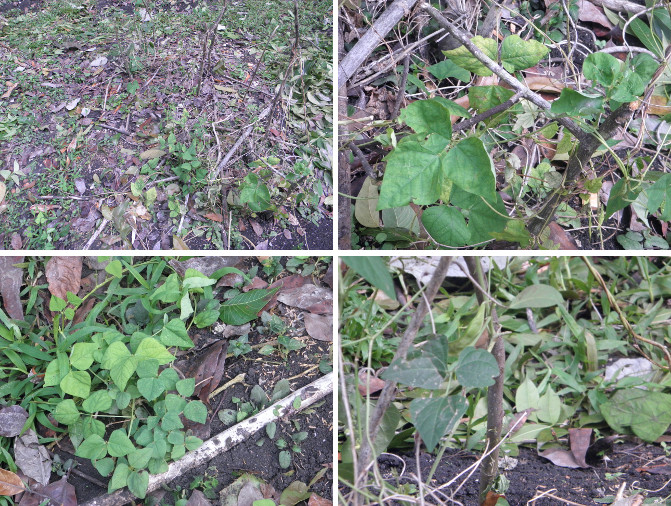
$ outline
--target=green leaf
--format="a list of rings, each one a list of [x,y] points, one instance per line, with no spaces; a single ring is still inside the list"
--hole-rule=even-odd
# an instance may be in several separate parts
[[[470,193],[482,196],[488,200],[494,200],[496,196],[496,183],[493,163],[481,139],[476,137],[468,137],[458,143],[448,151],[443,161],[443,168],[445,177],[453,181],[455,185]]]
[[[94,392],[83,402],[82,407],[84,410],[90,413],[94,413],[100,411],[106,411],[111,407],[112,403],[112,399],[109,394],[107,390],[98,390]]]
[[[615,88],[610,98],[615,101],[625,103],[634,101],[645,92],[645,85],[640,76],[629,69],[627,69],[623,79]]]
[[[636,200],[643,188],[641,184],[626,177],[621,177],[611,189],[609,198],[605,212],[605,219],[607,219],[616,212],[626,207]]]
[[[192,268],[188,268],[184,274],[184,278],[182,283],[183,289],[188,290],[192,290],[196,288],[201,288],[215,284],[216,280],[211,278]]]
[[[110,456],[115,457],[123,457],[136,449],[132,442],[128,437],[123,429],[116,429],[111,434],[108,440],[108,451]]]
[[[184,408],[184,416],[188,419],[194,421],[198,423],[205,423],[207,419],[207,409],[205,405],[200,401],[195,400],[188,403]]]
[[[150,296],[150,301],[160,301],[166,303],[170,303],[177,302],[181,297],[181,291],[177,274],[173,273],[168,276],[164,283],[157,288]]]
[[[357,196],[354,209],[354,215],[357,221],[362,225],[366,227],[375,228],[379,227],[379,214],[377,208],[379,197],[377,184],[371,178],[366,177]]]
[[[80,370],[88,369],[93,363],[94,359],[93,355],[99,348],[98,344],[90,343],[75,343],[70,356],[70,362],[73,367]]]
[[[151,402],[157,398],[165,391],[165,387],[162,381],[157,378],[142,378],[137,381],[137,388],[144,398]]]
[[[71,395],[75,397],[87,398],[90,392],[91,380],[90,375],[85,371],[71,371],[60,381],[60,386],[64,393]]]
[[[127,455],[128,461],[130,466],[137,470],[143,469],[148,466],[149,461],[152,457],[153,453],[153,448],[142,448],[133,451]]]
[[[666,174],[659,179],[647,190],[648,200],[647,208],[652,214],[660,210],[659,218],[662,220],[667,221],[671,220],[671,174]]]
[[[648,49],[658,57],[663,58],[665,49],[663,44],[659,37],[654,33],[649,24],[647,24],[637,17],[633,17],[629,21],[629,28],[634,34],[645,46]]]
[[[185,446],[187,450],[192,451],[198,448],[203,444],[203,440],[197,437],[193,436],[187,436],[185,440]]]
[[[469,104],[479,113],[486,111],[510,99],[515,93],[511,90],[495,85],[489,85],[485,86],[472,86],[468,88]]]
[[[537,284],[529,286],[522,290],[509,305],[509,309],[530,308],[544,308],[562,304],[564,301],[562,295],[554,288],[548,285]]]
[[[576,115],[585,116],[589,116],[603,112],[603,98],[597,95],[582,94],[568,87],[562,89],[560,97],[552,102],[550,111],[554,114],[574,116]]]
[[[418,398],[413,400],[410,404],[410,411],[413,423],[417,429],[429,452],[433,450],[443,436],[454,428],[466,410],[468,406],[465,398],[460,395],[454,395],[447,397],[443,396],[436,398]]]
[[[176,346],[184,348],[192,348],[194,345],[191,339],[189,338],[184,321],[175,317],[165,325],[161,331],[160,338],[161,343],[167,346]]]
[[[394,150],[385,158],[387,162],[378,202],[378,210],[404,206],[412,202],[418,205],[430,205],[437,201],[440,197],[444,179],[442,164],[442,157],[432,149],[427,149],[426,145],[415,142],[400,142]],[[433,134],[432,137],[444,137]]]
[[[142,361],[138,363],[136,372],[140,378],[156,378],[158,374],[159,365],[157,360],[152,359],[148,359]]]
[[[475,244],[492,239],[492,233],[504,231],[506,225],[509,220],[507,216],[506,209],[501,197],[497,194],[495,200],[486,202],[482,197],[471,193],[460,191],[454,191],[451,196],[450,203],[460,208],[468,221],[468,226],[471,236],[470,240],[471,244]]]
[[[61,401],[57,404],[56,408],[53,412],[53,416],[59,423],[67,425],[71,425],[77,422],[80,418],[80,414],[76,406],[76,405],[72,399],[66,399]]]
[[[291,463],[291,455],[289,451],[284,450],[279,453],[279,464],[282,469],[286,469],[290,467]]]
[[[536,409],[538,407],[539,399],[539,395],[538,390],[532,381],[527,377],[519,386],[515,395],[515,404],[517,412],[520,412],[530,408]]]
[[[238,295],[222,304],[220,316],[223,323],[233,325],[242,325],[257,318],[257,313],[264,307],[280,287],[271,290],[255,289]]]
[[[193,324],[198,328],[203,328],[211,326],[218,321],[220,310],[220,303],[217,299],[212,299],[207,302],[204,308],[198,310],[193,319]]]
[[[195,378],[187,378],[182,380],[177,381],[176,388],[179,394],[185,397],[189,397],[194,394],[195,386]]]
[[[101,476],[106,477],[110,475],[115,466],[114,460],[108,457],[98,460],[94,460],[91,462]]]
[[[161,424],[161,428],[166,431],[171,431],[177,429],[182,429],[184,426],[180,419],[178,412],[173,411],[169,411],[162,417]]]
[[[270,423],[266,425],[265,430],[266,428],[266,433],[270,439],[274,439],[276,432],[276,423],[274,422],[270,422]]]
[[[67,305],[67,301],[64,300],[54,295],[52,295],[50,299],[49,307],[50,311],[55,312],[60,312],[64,310]]]
[[[467,347],[460,353],[456,370],[457,379],[462,386],[466,388],[483,388],[494,384],[494,377],[499,376],[499,369],[495,358],[491,353],[486,350],[472,347]]]
[[[521,39],[518,35],[510,35],[503,40],[501,48],[501,61],[503,66],[507,71],[512,73],[518,70],[523,70],[534,66],[549,53],[549,48],[534,39],[526,40]]]
[[[396,300],[396,295],[392,277],[388,267],[382,258],[371,256],[365,256],[349,257],[345,256],[340,259],[356,273],[364,278],[372,285],[382,291],[393,300]]]
[[[416,133],[426,135],[433,133],[439,134],[447,139],[451,139],[452,131],[450,117],[450,112],[439,100],[432,99],[414,101],[400,112],[399,120],[405,123],[413,129]]]
[[[479,76],[489,76],[493,74],[491,70],[484,66],[464,45],[453,50],[442,51],[448,58],[457,65]],[[486,38],[479,36],[475,36],[470,41],[479,48],[493,61],[497,61],[498,55],[498,50],[497,43],[494,39]]]
[[[178,373],[172,368],[167,368],[160,373],[159,378],[163,383],[166,390],[174,390],[176,387],[176,382],[180,380]]]
[[[256,174],[250,172],[244,179],[240,187],[240,200],[243,204],[246,203],[252,211],[257,212],[263,211],[271,208],[271,203],[270,194],[268,189],[264,182],[260,180]]]
[[[500,240],[511,242],[518,242],[521,247],[525,248],[529,246],[531,242],[531,236],[526,228],[523,220],[519,219],[512,219],[507,221],[505,228],[502,232],[492,232],[491,234],[493,238]]]
[[[549,385],[543,396],[540,397],[536,414],[539,420],[554,425],[559,422],[561,414],[561,402],[559,397]]]
[[[130,492],[140,499],[144,499],[146,495],[147,490],[149,481],[149,475],[147,471],[141,470],[143,471],[134,471],[129,474],[127,480],[127,485]]]
[[[616,431],[620,433],[626,432],[627,427],[631,429],[635,435],[648,442],[653,442],[665,433],[671,423],[671,395],[658,392],[652,392],[635,388],[616,391],[609,401],[600,405],[600,409],[607,423]]]
[[[121,392],[121,391],[117,393],[116,400],[116,404],[118,409],[122,410],[124,409],[129,405],[131,398],[130,394],[126,392]]]
[[[460,247],[468,244],[470,239],[470,233],[463,215],[457,208],[443,205],[430,207],[424,210],[422,214],[422,222],[427,232],[437,243],[447,246]],[[370,257],[361,257],[364,258],[372,258]]]
[[[135,356],[140,360],[151,359],[156,359],[160,365],[164,365],[173,361],[175,357],[166,349],[166,347],[154,338],[149,337],[142,340],[138,346]]]
[[[442,80],[451,77],[455,78],[463,82],[469,82],[471,77],[469,72],[456,65],[455,63],[448,59],[446,59],[438,63],[427,67],[427,70],[435,77],[439,80]]]
[[[114,341],[108,348],[103,356],[102,364],[102,368],[110,370],[110,375],[115,384],[121,391],[125,390],[126,384],[135,371],[137,361],[131,355],[125,344],[119,341]]]
[[[123,463],[117,463],[116,467],[108,485],[108,493],[110,494],[114,491],[121,488],[125,487],[127,484],[128,477],[131,471],[127,464]]]
[[[386,370],[382,373],[381,377],[385,380],[391,380],[405,385],[433,390],[438,389],[441,385],[443,380],[433,360],[427,356],[421,356],[408,360],[401,360],[395,359]]]
[[[111,275],[115,277],[120,279],[123,274],[123,270],[121,262],[118,260],[111,260],[105,267],[105,271]]]
[[[583,73],[586,79],[600,84],[605,87],[609,87],[615,83],[621,72],[622,62],[610,54],[599,52],[588,54],[583,65]]]
[[[97,434],[90,435],[80,444],[75,453],[76,456],[93,460],[101,459],[107,455],[107,445],[101,436]]]

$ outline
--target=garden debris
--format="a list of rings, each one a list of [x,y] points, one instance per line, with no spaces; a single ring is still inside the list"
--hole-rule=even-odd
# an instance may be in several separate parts
[[[72,256],[53,256],[47,263],[45,270],[46,277],[49,284],[48,287],[51,294],[63,300],[67,300],[67,292],[78,294],[81,284],[82,257]]]
[[[23,483],[17,474],[7,470],[0,469],[0,496],[12,496],[20,493],[25,490]]]
[[[194,269],[209,277],[217,271],[223,268],[236,266],[242,261],[244,257],[236,256],[197,256],[184,261],[171,260],[169,263],[182,277],[187,269]]]
[[[539,440],[538,445],[538,455],[549,460],[558,466],[572,468],[587,468],[591,466],[584,461],[590,444],[592,429],[577,429],[573,428],[569,430],[570,451],[560,448],[552,448],[542,451],[539,450],[544,446]]]
[[[195,393],[201,401],[209,404],[209,394],[216,389],[219,384],[224,373],[226,355],[229,342],[226,340],[219,340],[208,348],[206,351],[198,356],[195,363],[191,367],[185,374],[189,377],[194,377],[196,382]]]
[[[305,326],[307,333],[314,339],[322,341],[331,342],[333,341],[333,315],[320,315],[304,312],[303,314]]]
[[[77,500],[74,486],[69,483],[65,475],[59,480],[51,483],[45,486],[38,484],[32,487],[30,491],[23,495],[18,506],[38,506],[44,503],[45,497],[51,499],[52,503],[61,506],[77,506]]]
[[[211,506],[211,502],[207,499],[202,491],[195,489],[192,493],[185,506]]]
[[[15,459],[17,465],[25,475],[35,480],[42,485],[47,485],[50,480],[52,460],[45,446],[39,444],[36,433],[31,428],[15,440],[14,449]]]
[[[3,305],[9,317],[18,320],[24,320],[23,309],[23,305],[20,298],[20,293],[23,282],[23,269],[14,266],[23,262],[23,256],[4,256],[0,258],[0,294],[3,300]]]
[[[245,473],[235,480],[232,484],[225,488],[220,493],[220,506],[251,506],[255,500],[280,498],[272,486],[268,484],[262,479],[249,473]]]
[[[5,437],[14,437],[19,435],[29,415],[27,411],[22,407],[18,405],[13,405],[11,406],[7,406],[0,409],[0,436]]]
[[[332,314],[333,308],[333,296],[331,291],[327,289],[318,287],[309,283],[296,288],[286,289],[283,288],[278,296],[278,301],[292,307],[296,307],[313,313],[322,314]]]

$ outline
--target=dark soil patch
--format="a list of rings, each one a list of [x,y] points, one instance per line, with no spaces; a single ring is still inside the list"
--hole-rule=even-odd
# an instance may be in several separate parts
[[[614,496],[622,484],[626,483],[627,496],[633,494],[632,490],[649,490],[648,497],[665,497],[670,493],[666,487],[669,477],[641,472],[640,468],[651,463],[662,464],[669,461],[659,446],[637,444],[629,442],[615,445],[605,461],[596,467],[585,469],[573,469],[556,466],[547,460],[538,456],[534,450],[522,447],[514,468],[503,473],[511,483],[505,497],[511,505],[523,505],[546,491],[557,497],[539,499],[532,503],[539,506],[550,506],[564,504],[559,498],[586,505],[604,504],[596,501],[607,496]],[[432,480],[432,486],[437,487],[448,482],[475,462],[479,455],[463,451],[447,450]],[[390,483],[399,484],[413,482],[409,477],[417,472],[416,459],[411,455],[400,455],[406,466],[404,474],[397,478],[402,469],[399,458],[383,456],[378,459],[383,475]],[[479,469],[471,477],[464,483],[464,476],[441,491],[447,496],[468,506],[478,505]],[[422,477],[427,476],[435,460],[433,455],[422,453],[420,457]]]

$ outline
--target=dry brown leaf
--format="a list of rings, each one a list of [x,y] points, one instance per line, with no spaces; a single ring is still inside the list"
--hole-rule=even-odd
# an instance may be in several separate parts
[[[555,222],[553,220],[549,225],[549,240],[555,244],[559,245],[560,249],[565,250],[577,250],[579,249],[577,245],[574,240],[570,237],[562,227]]]
[[[21,480],[16,474],[8,470],[0,469],[0,496],[12,496],[20,493],[24,491],[25,489]]]
[[[296,288],[289,289],[283,288],[278,296],[278,301],[292,307],[296,307],[312,313],[323,314],[333,314],[333,295],[330,289],[318,287],[309,283]]]
[[[19,435],[29,415],[27,411],[22,407],[18,405],[13,405],[11,406],[7,406],[0,409],[0,436],[7,437],[14,437]]]
[[[52,499],[50,504],[56,504],[60,506],[77,506],[77,500],[74,486],[67,482],[67,478],[64,476],[59,480],[51,483],[45,486],[36,485],[34,489],[36,493],[29,492],[22,497],[19,506],[37,506],[44,502],[45,497]]]
[[[209,394],[217,388],[223,376],[228,345],[228,340],[219,340],[198,355],[197,359],[190,368],[188,377],[194,377],[196,382],[195,393],[202,402],[209,404]]]
[[[613,25],[603,11],[603,10],[587,0],[578,0],[579,15],[578,16],[580,21],[586,22],[590,22],[602,25],[604,28],[612,29]]]
[[[333,342],[333,317],[330,315],[318,315],[305,312],[304,315],[305,328],[309,336],[316,340],[328,342]]]
[[[250,220],[250,223],[256,235],[260,237],[263,235],[263,229],[260,224],[256,221],[254,220]]]
[[[661,116],[671,114],[671,106],[665,97],[657,95],[650,96],[649,105],[646,111],[650,114]]]
[[[202,491],[195,489],[186,504],[186,506],[211,506],[211,502],[207,499]]]
[[[375,393],[383,389],[385,384],[385,381],[365,371],[359,371],[359,379],[358,390],[362,396]]]
[[[79,291],[81,285],[82,257],[64,256],[54,256],[48,262],[46,266],[45,272],[48,283],[48,287],[51,294],[64,300],[67,300],[67,293],[68,291],[76,295]]]
[[[312,492],[308,501],[308,506],[332,506],[333,502],[320,496]]]
[[[17,232],[13,232],[11,238],[11,248],[14,250],[21,250],[22,248],[22,239],[20,235]]]
[[[204,215],[202,215],[206,218],[219,223],[223,223],[223,217],[220,213],[211,212]]]
[[[252,279],[251,283],[246,286],[242,289],[243,292],[247,292],[253,289],[263,289],[267,287],[268,283],[264,280],[256,276]]]
[[[4,308],[10,317],[17,320],[24,320],[23,307],[20,297],[21,286],[23,282],[23,270],[13,265],[23,262],[24,257],[20,256],[8,256],[4,257],[0,257],[0,296],[2,296]]]
[[[309,277],[304,277],[298,273],[290,276],[277,280],[267,287],[270,290],[279,286],[283,289],[297,288],[311,281]],[[274,294],[266,305],[262,309],[259,313],[259,316],[264,311],[270,311],[277,303],[279,291]]]

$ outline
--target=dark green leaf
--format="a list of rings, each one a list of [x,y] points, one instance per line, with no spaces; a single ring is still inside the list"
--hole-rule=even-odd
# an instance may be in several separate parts
[[[426,446],[428,451],[431,452],[445,434],[452,430],[466,411],[468,406],[465,398],[460,395],[454,395],[449,397],[427,398],[422,398],[414,399],[410,404],[410,410],[413,422]]]
[[[499,369],[496,360],[492,354],[486,350],[471,347],[467,347],[460,353],[456,370],[457,379],[462,386],[466,388],[483,388],[494,384],[494,377],[499,376]]]

